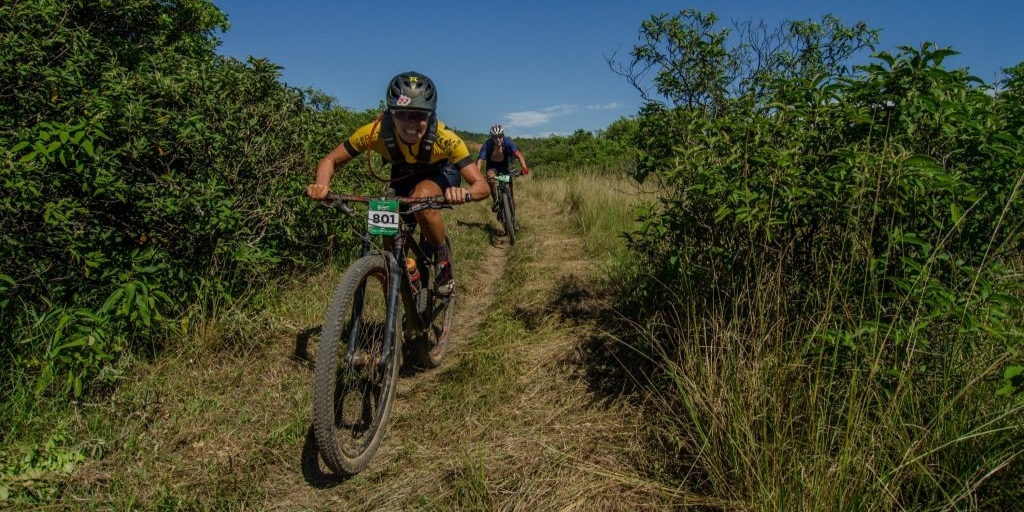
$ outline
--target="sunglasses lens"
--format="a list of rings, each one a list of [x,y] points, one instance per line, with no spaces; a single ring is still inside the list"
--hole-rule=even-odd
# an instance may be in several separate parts
[[[427,112],[419,111],[414,111],[398,110],[393,112],[394,117],[400,120],[405,121],[410,121],[421,122],[426,120],[428,116]]]

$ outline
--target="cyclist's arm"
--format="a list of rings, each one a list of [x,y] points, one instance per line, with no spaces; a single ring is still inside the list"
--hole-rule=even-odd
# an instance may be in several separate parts
[[[523,171],[527,171],[528,167],[526,163],[524,158],[519,150],[516,150],[514,154],[520,164],[521,168]]]
[[[519,163],[524,174],[528,174],[528,167],[522,154],[518,147],[512,139],[508,137],[508,148],[510,153],[516,157]]]
[[[320,199],[324,198],[329,190],[331,179],[337,166],[341,165],[352,159],[354,155],[350,151],[347,145],[349,141],[345,141],[340,144],[320,161],[317,166],[315,182],[307,187],[307,195],[314,199]]]
[[[476,164],[478,168],[481,173],[486,173],[486,162],[488,147],[488,143],[486,140],[481,146],[477,157]]]
[[[476,162],[470,161],[460,169],[460,173],[463,179],[468,185],[468,190],[466,190],[472,197],[472,201],[480,201],[490,196],[490,189]],[[448,197],[447,190],[446,195],[449,201],[453,198]]]

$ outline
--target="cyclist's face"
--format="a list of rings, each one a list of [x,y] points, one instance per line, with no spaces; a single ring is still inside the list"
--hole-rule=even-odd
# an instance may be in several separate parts
[[[427,128],[427,121],[429,116],[427,112],[407,110],[394,110],[392,114],[395,121],[395,128],[400,138],[407,144],[416,144],[425,135]]]

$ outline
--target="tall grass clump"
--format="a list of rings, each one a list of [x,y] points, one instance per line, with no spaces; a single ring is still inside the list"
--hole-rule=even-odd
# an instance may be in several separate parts
[[[587,254],[612,259],[622,258],[626,253],[623,233],[634,230],[639,209],[655,196],[649,188],[632,181],[623,169],[617,173],[581,168],[572,174],[551,178],[539,173],[534,182],[524,182],[523,191],[532,195],[539,195],[562,209],[560,214],[569,220],[575,229],[585,236]]]
[[[1024,208],[1021,202],[1021,127],[1014,70],[999,95],[963,70],[945,70],[941,61],[954,52],[928,44],[880,53],[853,73],[775,74],[755,88],[728,98],[709,94],[714,104],[648,104],[641,116],[638,144],[643,148],[636,178],[659,180],[662,196],[629,237],[629,246],[641,263],[640,278],[620,288],[621,308],[635,319],[638,329],[631,346],[652,361],[642,374],[649,375],[662,449],[674,459],[673,475],[713,495],[752,510],[1006,510],[1019,501],[1024,485],[1021,384],[1021,282],[1017,259]],[[673,67],[659,77],[687,72]]]

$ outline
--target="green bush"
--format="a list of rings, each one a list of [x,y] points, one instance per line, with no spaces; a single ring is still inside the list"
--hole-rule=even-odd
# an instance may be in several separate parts
[[[530,166],[540,169],[543,174],[551,176],[566,176],[580,169],[599,172],[614,173],[631,166],[636,154],[632,138],[637,128],[637,120],[621,118],[604,130],[594,133],[580,129],[571,136],[554,136],[541,139],[517,139],[517,143],[527,157]]]
[[[5,275],[0,296],[0,318],[8,328],[0,336],[0,350],[29,370],[41,392],[57,382],[56,390],[80,395],[123,350],[157,348],[178,317],[215,310],[212,304],[233,302],[295,268],[320,264],[329,252],[334,229],[302,194],[318,158],[338,143],[336,137],[371,116],[340,109],[324,94],[282,85],[278,67],[262,58],[244,62],[216,55],[215,30],[227,28],[225,16],[208,0],[153,2],[146,0],[79,2],[17,0],[0,5],[0,96],[10,99],[0,104],[0,178],[5,192],[0,198],[0,261]]]
[[[947,50],[905,48],[899,55],[880,54],[885,65],[865,66],[865,75],[830,84],[796,79],[776,86],[789,103],[765,102],[753,115],[709,117],[690,109],[665,110],[652,105],[645,111],[641,131],[656,141],[642,158],[668,167],[641,165],[637,177],[653,171],[669,188],[663,203],[646,218],[644,228],[630,237],[663,283],[682,279],[690,293],[705,293],[729,300],[782,267],[787,306],[796,314],[813,314],[839,307],[854,325],[864,318],[899,330],[922,328],[911,320],[926,316],[932,329],[943,331],[970,318],[974,335],[981,335],[1003,321],[1017,305],[1018,283],[1007,279],[1006,257],[1018,249],[1022,208],[1018,197],[1020,138],[998,115],[997,102],[961,71],[945,71],[940,64]],[[832,287],[848,301],[837,305],[824,287]],[[1018,342],[1011,329],[999,328],[1012,344]]]
[[[740,460],[752,450],[768,446],[767,459],[805,450],[799,462],[814,466],[813,453],[836,453],[837,464],[853,464],[868,452],[841,443],[870,431],[884,493],[871,481],[859,482],[843,496],[867,500],[884,508],[950,506],[949,488],[1000,510],[1019,496],[1018,440],[1022,366],[1020,248],[1023,221],[1020,67],[1013,68],[999,93],[963,70],[946,70],[942,61],[955,52],[929,44],[876,53],[868,64],[847,70],[841,63],[725,76],[731,65],[695,69],[703,59],[720,63],[744,54],[724,49],[725,40],[699,16],[687,24],[656,17],[646,33],[657,35],[633,55],[657,69],[659,91],[669,103],[650,101],[638,117],[636,180],[658,180],[663,197],[647,209],[628,241],[643,270],[625,291],[624,308],[650,329],[634,344],[659,367],[635,372],[667,379],[669,389],[680,389],[696,361],[735,358],[734,372],[749,363],[757,392],[795,392],[787,372],[757,372],[780,363],[814,373],[815,386],[790,397],[818,401],[817,422],[802,425],[800,406],[778,402],[779,421],[791,422],[792,433],[758,428],[738,452],[714,449],[716,440],[742,438],[744,421],[760,425],[762,409],[704,409],[718,397],[683,393],[665,400],[684,413],[667,438],[709,443],[709,474],[735,476],[749,469],[754,475],[738,498],[756,500],[756,492],[799,492],[801,486],[757,491],[757,485],[777,475],[778,467],[757,467]],[[840,37],[828,44],[804,46],[800,37],[778,47],[802,56],[829,53],[865,33],[863,28],[833,31]],[[741,404],[762,396],[746,388],[721,391]],[[901,459],[917,451],[923,466],[911,469]],[[707,437],[711,421],[721,421],[723,437]],[[834,442],[816,438],[823,428],[835,430]],[[968,406],[981,416],[953,414]],[[732,372],[716,384],[737,383]]]

